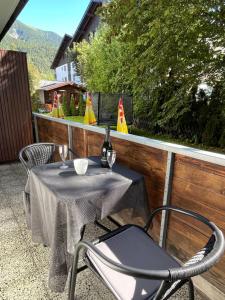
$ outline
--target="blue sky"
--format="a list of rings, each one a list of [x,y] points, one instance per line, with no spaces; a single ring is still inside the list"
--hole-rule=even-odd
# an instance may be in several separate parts
[[[29,0],[27,4],[22,11],[17,19],[26,24],[43,30],[52,31],[57,33],[62,36],[66,33],[72,35],[77,27],[90,1],[90,0],[34,0]]]

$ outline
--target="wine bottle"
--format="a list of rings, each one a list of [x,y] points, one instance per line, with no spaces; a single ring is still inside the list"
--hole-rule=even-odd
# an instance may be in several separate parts
[[[110,139],[110,126],[106,126],[108,127],[105,130],[106,132],[104,141],[102,146],[101,157],[101,166],[104,168],[108,168],[109,166],[107,160],[107,151],[109,150],[113,150],[112,145]]]

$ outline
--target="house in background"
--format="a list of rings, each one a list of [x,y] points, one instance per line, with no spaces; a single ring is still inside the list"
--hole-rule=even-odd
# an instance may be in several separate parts
[[[73,37],[66,34],[65,35],[61,43],[51,66],[51,69],[54,69],[55,71],[56,80],[61,81],[73,81],[74,83],[81,84],[81,79],[77,73],[75,64],[73,58],[71,57],[69,49],[73,47],[73,43],[78,43],[84,40],[89,40],[91,34],[94,34],[98,28],[100,19],[96,14],[96,10],[107,0],[92,0],[89,4],[75,32]]]
[[[57,82],[58,81],[70,81],[71,79],[71,71],[72,67],[69,58],[68,60],[68,55],[67,50],[71,42],[72,38],[72,37],[66,34],[65,34],[58,49],[52,64],[51,69],[55,69],[55,74]]]
[[[60,102],[62,102],[64,96],[66,97],[68,106],[69,108],[71,96],[73,96],[75,100],[75,105],[78,105],[79,99],[80,94],[86,91],[85,90],[82,86],[70,81],[64,82],[66,81],[51,81],[43,80],[40,82],[40,86],[38,90],[39,94],[39,98],[44,107],[50,110],[53,103],[54,97],[54,93],[57,92],[58,97],[59,95]]]

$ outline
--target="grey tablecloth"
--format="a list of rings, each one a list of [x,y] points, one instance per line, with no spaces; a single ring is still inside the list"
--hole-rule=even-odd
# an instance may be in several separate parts
[[[125,208],[132,208],[135,215],[139,215],[146,218],[149,212],[147,203],[145,186],[143,176],[137,173],[116,163],[112,174],[106,169],[101,168],[98,158],[92,157],[89,160],[88,172],[83,176],[77,176],[74,170],[72,162],[66,162],[71,168],[64,170],[59,169],[60,163],[49,164],[33,168],[30,172],[25,190],[30,196],[26,208],[28,223],[32,232],[32,238],[34,242],[41,243],[48,245],[51,249],[51,256],[49,278],[49,286],[53,291],[60,292],[64,290],[75,244],[80,240],[80,235],[83,225],[92,222],[97,219],[102,219],[109,215],[120,211]]]

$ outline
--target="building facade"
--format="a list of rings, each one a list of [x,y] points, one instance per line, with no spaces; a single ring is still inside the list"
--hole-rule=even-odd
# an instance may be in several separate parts
[[[73,47],[73,43],[78,43],[84,40],[89,40],[91,34],[95,33],[99,25],[100,20],[96,13],[98,7],[102,5],[102,3],[107,1],[94,0],[90,2],[76,30],[73,37],[66,34],[65,35],[60,45],[52,64],[51,68],[55,70],[56,81],[71,81],[77,84],[81,84],[81,79],[76,69],[76,65],[73,57],[71,57],[70,51]]]

